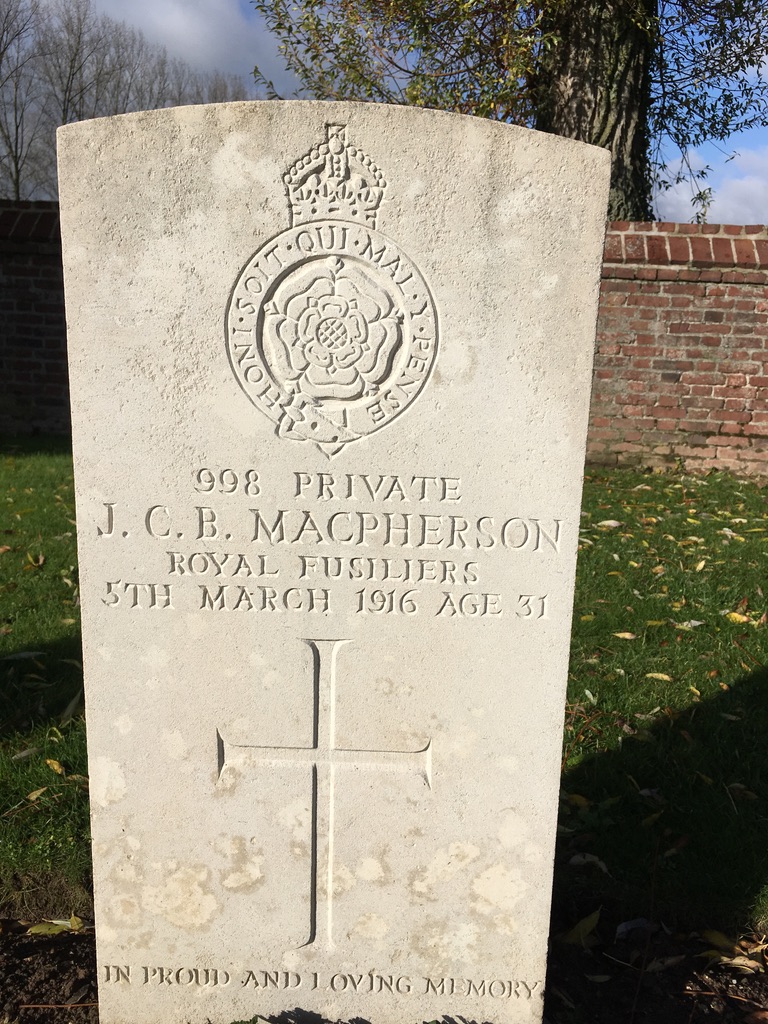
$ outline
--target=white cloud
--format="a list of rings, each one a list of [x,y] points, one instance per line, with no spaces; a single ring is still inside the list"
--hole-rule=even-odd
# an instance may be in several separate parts
[[[166,47],[169,55],[182,58],[200,70],[217,70],[242,75],[250,84],[254,65],[258,64],[269,78],[273,78],[279,90],[292,91],[291,81],[277,52],[276,42],[247,0],[133,0],[127,5],[124,0],[92,0],[95,9],[119,21],[124,21],[143,32],[149,41]]]
[[[750,145],[739,145],[737,140],[731,145],[737,153],[731,161],[717,151],[706,160],[699,152],[692,153],[692,163],[697,170],[709,164],[711,168],[707,178],[694,187],[687,181],[656,196],[656,213],[662,220],[689,221],[695,218],[696,210],[691,201],[694,192],[700,188],[713,187],[713,198],[707,213],[709,223],[756,224],[768,224],[768,146],[764,132],[751,132],[747,140]]]

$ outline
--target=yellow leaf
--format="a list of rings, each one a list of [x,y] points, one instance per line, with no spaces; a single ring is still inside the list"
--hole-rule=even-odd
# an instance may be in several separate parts
[[[664,625],[666,620],[648,620],[645,624],[649,627],[655,627],[659,626]]]
[[[738,612],[733,611],[727,613],[725,617],[727,620],[733,623],[746,623],[750,621],[748,616]]]
[[[565,943],[584,946],[588,944],[589,937],[594,930],[599,920],[600,914],[599,909],[581,920],[571,929],[566,933],[561,936],[561,940]]]
[[[629,632],[617,632],[612,635],[618,638],[626,640],[632,640],[637,638],[636,634]]]
[[[42,787],[28,794],[27,798],[30,802],[34,802],[36,800],[45,792],[46,792],[48,787]]]
[[[666,674],[662,673],[646,673],[645,677],[651,679],[662,681],[672,681],[670,676]]]
[[[628,563],[630,567],[631,567],[635,568],[640,567],[640,563],[630,560]]]
[[[695,567],[695,571],[698,572],[702,571],[706,564],[706,559],[701,559],[703,560],[699,561]]]
[[[46,759],[46,764],[55,772],[60,775],[65,775],[65,770],[58,760],[50,759]]]
[[[643,819],[641,823],[642,827],[646,828],[650,828],[662,815],[664,811],[660,811],[650,815]]]
[[[70,931],[69,923],[64,923],[51,921],[47,921],[42,923],[34,925],[28,928],[28,933],[35,935],[44,935],[51,936]]]
[[[729,938],[723,933],[717,930],[711,929],[701,932],[701,937],[721,951],[733,952],[737,947],[735,941]]]
[[[621,572],[617,571],[611,571],[613,572],[609,572],[605,575],[610,576],[620,576],[624,575]]]
[[[580,621],[584,622],[588,622],[594,620],[595,616],[594,614],[585,614],[580,617]]]
[[[78,931],[82,929],[84,925],[84,921],[79,917],[73,914],[70,919],[70,927],[72,931]]]
[[[665,568],[661,565],[657,565],[651,570],[652,574],[660,575],[665,573]]]
[[[690,692],[694,693],[695,695],[700,697],[701,695],[700,691],[694,686],[691,685],[689,688]]]
[[[587,809],[592,805],[589,799],[579,794],[567,794],[567,802],[581,809]]]

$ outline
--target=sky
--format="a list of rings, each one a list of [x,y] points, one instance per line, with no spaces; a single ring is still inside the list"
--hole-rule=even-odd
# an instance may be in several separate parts
[[[118,20],[124,20],[142,31],[149,41],[164,45],[171,56],[180,57],[201,70],[218,70],[242,75],[250,84],[254,64],[258,64],[267,77],[273,80],[279,93],[288,97],[295,87],[278,54],[276,44],[247,0],[93,0],[95,8]],[[768,128],[735,135],[720,149],[710,145],[691,155],[693,166],[710,168],[704,186],[712,186],[715,195],[706,215],[709,223],[768,224]],[[660,220],[691,221],[697,212],[691,203],[691,184],[685,183],[657,195],[656,211]]]

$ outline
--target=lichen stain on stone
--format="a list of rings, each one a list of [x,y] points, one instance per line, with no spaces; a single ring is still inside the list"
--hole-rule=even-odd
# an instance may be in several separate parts
[[[387,922],[373,911],[360,917],[355,923],[352,929],[352,936],[374,941],[379,942],[384,938],[389,929]]]
[[[359,879],[366,881],[381,881],[385,876],[385,872],[380,862],[374,858],[368,857],[360,860],[356,866],[355,873]]]
[[[186,743],[181,733],[177,730],[163,730],[161,738],[164,750],[168,757],[174,760],[182,760],[188,753]]]
[[[281,808],[277,813],[277,820],[284,828],[289,829],[293,838],[298,842],[306,842],[310,832],[311,808],[307,802],[299,799]]]
[[[335,866],[333,874],[333,897],[339,896],[352,889],[357,885],[357,880],[353,874],[347,866],[343,864],[339,864]]]
[[[256,846],[256,838],[247,839],[242,836],[221,836],[214,844],[215,850],[228,860],[227,866],[219,871],[219,879],[223,888],[233,891],[251,891],[262,884],[265,876],[262,869],[263,851],[261,847]]]
[[[117,762],[105,757],[98,757],[91,763],[90,774],[90,797],[97,806],[106,807],[121,800],[125,797],[127,788],[124,776],[120,766]]]
[[[143,890],[141,900],[144,910],[163,917],[172,924],[190,930],[204,929],[218,910],[217,899],[206,888],[210,881],[210,870],[204,865],[179,865],[174,861],[160,867],[165,876],[157,886],[146,885]]]
[[[504,813],[502,821],[497,833],[500,842],[503,847],[510,849],[524,844],[530,832],[530,827],[526,819],[513,810],[509,810]]]
[[[458,923],[451,919],[430,919],[413,939],[412,943],[414,951],[424,957],[425,961],[433,972],[442,971],[450,965],[454,969],[456,964],[473,965],[475,960],[475,948],[479,935],[479,930],[477,926],[469,922]]]
[[[414,873],[410,882],[410,886],[414,893],[432,898],[437,898],[434,889],[440,883],[451,879],[480,855],[480,849],[472,844],[455,842],[451,844],[446,848],[438,851],[424,871]]]
[[[515,916],[517,908],[526,895],[527,888],[520,870],[510,868],[503,864],[495,864],[488,868],[473,880],[472,891],[475,897],[472,901],[472,909],[483,916],[491,916],[497,929],[506,935],[516,932]]]

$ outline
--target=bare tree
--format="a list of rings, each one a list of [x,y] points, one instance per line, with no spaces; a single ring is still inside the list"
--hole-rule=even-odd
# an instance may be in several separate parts
[[[0,192],[16,199],[24,199],[36,194],[45,196],[49,193],[46,185],[50,175],[50,161],[46,153],[39,73],[40,58],[36,44],[36,26],[39,15],[37,0],[0,0]]]
[[[246,99],[249,93],[241,78],[219,72],[199,73],[182,60],[170,59],[165,49],[149,43],[140,31],[96,12],[91,0],[0,0],[0,194],[21,198],[44,198],[56,196],[55,151],[55,128],[76,120],[168,106]]]

